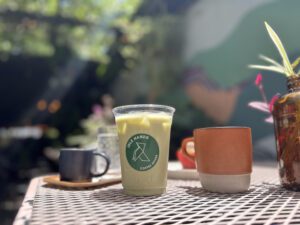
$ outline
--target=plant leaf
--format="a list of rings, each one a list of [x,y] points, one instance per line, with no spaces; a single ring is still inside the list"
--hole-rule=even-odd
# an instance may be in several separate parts
[[[293,69],[294,69],[299,65],[300,61],[300,57],[298,57],[292,64]]]
[[[290,72],[285,61],[283,59],[283,64],[287,75],[290,76],[292,76],[294,74],[294,70],[293,73],[290,73]]]
[[[265,121],[265,122],[270,123],[274,123],[273,116],[270,116],[266,118]]]
[[[285,72],[284,68],[280,68],[275,66],[271,66],[257,65],[250,65],[247,67],[252,68],[264,70],[273,71],[279,73],[285,74]]]
[[[289,60],[286,52],[281,41],[278,36],[275,32],[269,25],[266,21],[265,24],[265,25],[270,37],[274,43],[280,54],[283,60],[285,66],[288,73],[287,75],[289,76],[294,75],[294,73],[293,69]]]
[[[268,104],[264,102],[258,101],[254,101],[249,103],[248,102],[248,106],[252,108],[254,108],[261,111],[268,113],[270,113]]]
[[[279,67],[283,69],[283,66],[274,60],[264,55],[260,54],[259,57],[260,59],[265,60],[265,61],[270,63],[275,66]]]

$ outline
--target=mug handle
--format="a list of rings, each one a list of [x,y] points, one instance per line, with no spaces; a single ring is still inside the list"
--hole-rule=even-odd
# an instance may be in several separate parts
[[[95,173],[91,172],[91,174],[93,177],[100,176],[101,176],[107,173],[108,170],[110,165],[110,159],[108,155],[106,153],[97,151],[96,150],[93,152],[93,156],[97,156],[101,157],[105,159],[106,165],[104,171],[100,173]]]
[[[182,142],[181,146],[181,150],[183,154],[184,155],[188,158],[192,160],[193,162],[195,159],[195,155],[192,155],[187,152],[187,144],[190,142],[194,142],[194,138],[192,137],[188,138],[185,138]]]

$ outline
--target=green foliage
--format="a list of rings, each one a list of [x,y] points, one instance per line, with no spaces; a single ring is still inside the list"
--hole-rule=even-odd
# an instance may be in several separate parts
[[[45,56],[52,56],[61,48],[69,49],[73,53],[82,58],[99,61],[104,64],[109,61],[107,54],[109,48],[116,38],[113,28],[118,28],[128,36],[128,44],[137,42],[144,34],[147,28],[138,20],[131,20],[132,16],[140,4],[141,0],[103,0],[99,1],[91,0],[24,0],[20,1],[14,0],[0,0],[0,54],[25,54]],[[126,57],[129,52],[126,50]]]

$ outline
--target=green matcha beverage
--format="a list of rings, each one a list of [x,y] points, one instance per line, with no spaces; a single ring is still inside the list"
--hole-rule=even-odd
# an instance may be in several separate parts
[[[163,194],[166,190],[167,176],[167,172],[169,152],[170,133],[173,115],[175,109],[169,106],[157,105],[150,105],[131,105],[118,107],[113,109],[117,125],[119,139],[122,179],[122,183],[125,193],[129,195],[141,196],[156,195]]]

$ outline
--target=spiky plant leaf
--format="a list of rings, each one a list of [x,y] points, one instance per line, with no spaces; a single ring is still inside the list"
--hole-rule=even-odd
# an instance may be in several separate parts
[[[267,62],[271,63],[273,65],[283,69],[283,66],[274,60],[264,55],[260,54],[259,57],[261,59],[266,61]]]
[[[286,75],[289,76],[295,75],[291,64],[289,60],[286,52],[281,41],[278,36],[275,32],[266,21],[265,24],[267,30],[270,37],[274,43],[281,56],[283,60],[283,63],[286,69],[287,73]]]
[[[283,74],[286,74],[284,68],[282,68],[274,66],[257,65],[256,65],[250,65],[247,67],[251,68],[265,70],[272,71]]]
[[[268,104],[264,102],[258,101],[254,101],[249,103],[248,102],[248,106],[252,108],[254,108],[261,111],[268,113],[270,113]]]
[[[299,65],[300,61],[300,57],[298,57],[292,64],[293,69],[294,69]]]
[[[274,123],[273,116],[270,116],[266,118],[265,121],[265,122],[270,123],[272,123],[270,124]]]

